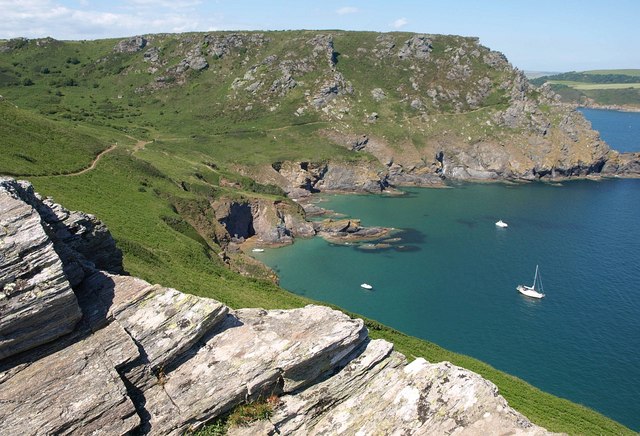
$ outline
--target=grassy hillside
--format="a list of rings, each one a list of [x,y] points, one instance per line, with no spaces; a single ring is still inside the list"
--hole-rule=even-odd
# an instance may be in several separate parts
[[[66,122],[56,122],[34,113],[18,108],[6,100],[0,100],[0,129],[2,136],[0,147],[3,156],[0,162],[0,173],[10,175],[30,176],[35,175],[66,174],[88,167],[97,154],[119,140],[122,142],[131,141],[119,132],[82,125],[76,125]]]
[[[597,75],[603,75],[618,74],[636,77],[640,77],[640,69],[615,69],[611,70],[588,70],[583,72],[584,74]]]
[[[563,101],[583,105],[625,106],[632,108],[640,108],[640,69],[623,69],[621,70],[593,70],[581,72],[573,72],[535,78],[530,81],[538,86],[548,82],[552,89],[561,96]]]
[[[464,144],[492,140],[510,144],[513,138],[526,138],[528,126],[501,126],[496,119],[510,106],[513,92],[535,102],[540,93],[527,89],[504,58],[470,38],[431,35],[423,40],[406,33],[330,32],[295,31],[164,35],[148,35],[143,39],[64,42],[49,39],[0,41],[0,142],[2,149],[0,173],[30,178],[37,190],[69,208],[94,213],[107,224],[124,254],[125,268],[130,274],[188,292],[217,299],[233,307],[293,308],[310,302],[271,283],[233,273],[219,257],[221,248],[214,243],[210,202],[217,198],[266,198],[286,202],[282,192],[236,173],[235,166],[272,163],[284,160],[375,162],[371,154],[355,152],[335,142],[327,132],[358,134],[365,132],[387,140],[391,149],[414,154],[464,139]],[[493,381],[511,404],[542,427],[574,434],[632,434],[629,430],[592,410],[544,393],[477,360],[451,352],[367,320],[372,337],[388,339],[410,358],[421,356],[431,361],[447,360],[477,372]],[[117,143],[90,172],[67,176],[89,166],[97,154]],[[562,119],[547,106],[530,116]]]

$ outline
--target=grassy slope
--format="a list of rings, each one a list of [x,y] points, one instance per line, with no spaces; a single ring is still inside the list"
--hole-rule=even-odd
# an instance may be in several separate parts
[[[2,134],[0,169],[0,174],[27,175],[48,175],[74,172],[88,167],[97,154],[119,139],[122,143],[128,141],[122,134],[93,127],[75,125],[68,122],[56,122],[16,107],[8,101],[0,100],[0,130]]]
[[[298,89],[280,102],[279,110],[271,112],[268,103],[256,103],[255,110],[236,110],[250,103],[252,97],[241,93],[232,98],[226,94],[234,77],[240,77],[258,56],[246,62],[239,56],[223,58],[183,87],[175,87],[150,95],[135,94],[134,89],[150,81],[140,54],[107,55],[116,42],[107,40],[88,43],[51,43],[48,50],[32,46],[16,51],[11,58],[0,56],[0,90],[3,95],[34,112],[2,107],[7,127],[25,121],[23,130],[0,129],[0,141],[4,146],[1,172],[50,174],[85,168],[97,151],[118,140],[119,148],[103,157],[95,170],[76,177],[40,177],[31,179],[39,193],[50,195],[67,207],[96,214],[109,226],[125,256],[125,267],[130,274],[188,292],[217,299],[233,307],[293,308],[308,304],[309,300],[284,291],[270,283],[233,274],[218,260],[216,247],[206,242],[176,211],[175,204],[183,202],[197,204],[224,191],[226,195],[256,195],[248,192],[229,192],[218,185],[221,177],[242,183],[244,179],[228,169],[234,162],[272,162],[276,159],[369,159],[366,155],[351,153],[315,134],[328,125],[312,113],[294,117]],[[511,404],[542,427],[574,434],[622,434],[630,431],[598,413],[547,394],[470,357],[459,355],[367,320],[372,337],[394,341],[398,350],[410,357],[420,356],[432,361],[447,360],[473,370],[493,381]],[[390,121],[376,126],[380,133],[402,139],[411,126],[413,112],[400,104],[401,94],[393,95],[394,83],[404,82],[407,87],[407,77],[396,59],[387,67],[368,63],[355,49],[371,42],[372,34],[358,33],[334,38],[342,54],[337,65],[343,73],[358,77],[373,69],[377,69],[367,87],[380,86],[392,90],[384,103],[375,102],[365,93],[352,97],[362,101],[350,120],[360,120],[364,113],[375,110]],[[269,35],[273,40],[259,57],[294,49],[305,50],[304,41],[318,32],[277,32]],[[446,130],[460,125],[461,118],[473,130],[475,117],[490,117],[491,105],[503,103],[499,95],[479,111],[466,115],[438,114]],[[30,152],[31,167],[19,166],[19,161],[5,161],[4,155]],[[125,135],[155,139],[142,150],[134,150]],[[169,38],[159,43],[168,54],[176,44]],[[35,135],[54,131],[51,144],[41,140]],[[408,137],[418,147],[423,145],[413,131]],[[434,56],[442,55],[443,45],[434,44]],[[484,127],[469,134],[489,135]],[[53,150],[67,159],[55,161]],[[393,34],[400,43],[407,35]],[[304,80],[316,80],[312,72]],[[34,84],[24,86],[26,77]]]
[[[593,90],[600,89],[604,90],[617,89],[640,89],[640,83],[609,83],[605,84],[587,83],[567,81],[552,80],[548,83],[555,84],[563,85],[579,90]]]

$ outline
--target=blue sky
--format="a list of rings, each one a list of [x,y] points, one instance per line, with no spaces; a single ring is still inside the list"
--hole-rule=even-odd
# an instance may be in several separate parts
[[[274,0],[253,1],[241,0],[113,0],[109,1],[79,0],[0,0],[0,38],[23,36],[31,38],[49,36],[59,39],[92,39],[164,32],[231,30],[334,29],[456,34],[479,37],[482,44],[504,53],[515,66],[523,70],[560,71],[613,68],[640,68],[640,0],[581,0],[540,0],[534,1],[512,0],[408,0],[296,1]]]

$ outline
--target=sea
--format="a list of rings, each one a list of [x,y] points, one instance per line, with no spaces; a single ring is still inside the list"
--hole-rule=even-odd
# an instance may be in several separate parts
[[[636,430],[640,430],[640,179],[613,179],[596,181],[586,180],[555,183],[501,184],[453,184],[444,189],[406,188],[404,196],[330,195],[319,196],[322,206],[342,216],[360,218],[364,226],[387,226],[396,229],[387,239],[365,244],[332,244],[320,238],[296,241],[292,246],[264,251],[256,256],[277,271],[283,288],[315,300],[332,303],[448,349],[478,358],[543,390],[594,409]],[[619,134],[629,122],[636,133],[640,128],[640,114],[583,110],[612,148],[624,151],[640,151],[640,144],[631,136]],[[520,295],[515,288],[520,284],[531,285],[538,265],[546,296],[539,301]],[[502,218],[509,228],[499,228],[494,223]],[[372,291],[361,288],[362,282],[373,286]]]

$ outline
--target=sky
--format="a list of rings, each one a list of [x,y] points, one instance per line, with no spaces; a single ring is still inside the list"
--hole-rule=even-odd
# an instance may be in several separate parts
[[[640,0],[533,0],[318,0],[314,1],[290,0],[209,0],[0,0],[0,39],[19,37],[37,38],[49,36],[60,40],[77,40],[122,37],[155,33],[176,33],[193,31],[325,29],[362,30],[385,32],[400,31],[434,34],[453,34],[479,37],[482,44],[505,54],[512,64],[522,70],[556,72],[620,68],[640,68]]]

